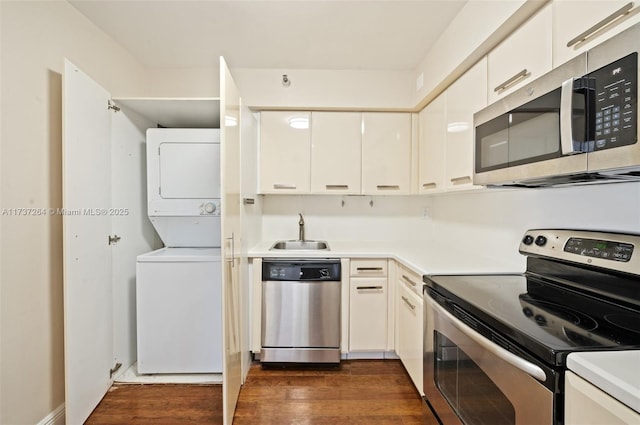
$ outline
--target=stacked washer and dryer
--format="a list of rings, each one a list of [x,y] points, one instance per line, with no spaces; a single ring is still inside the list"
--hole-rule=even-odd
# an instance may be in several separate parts
[[[148,217],[166,247],[138,256],[136,267],[137,347],[137,370],[141,374],[222,373],[221,231],[220,198],[220,141],[218,129],[163,129],[147,129],[147,181]]]

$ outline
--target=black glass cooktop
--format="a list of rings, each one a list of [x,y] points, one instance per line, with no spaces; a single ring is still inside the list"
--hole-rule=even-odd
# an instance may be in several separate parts
[[[640,348],[640,310],[631,303],[616,300],[615,296],[608,300],[597,292],[585,293],[576,289],[576,285],[553,282],[543,276],[530,273],[520,274],[490,275],[442,275],[425,277],[426,288],[425,293],[430,292],[431,297],[442,303],[446,298],[445,307],[460,318],[467,313],[513,343],[552,366],[564,366],[567,354],[577,351]]]

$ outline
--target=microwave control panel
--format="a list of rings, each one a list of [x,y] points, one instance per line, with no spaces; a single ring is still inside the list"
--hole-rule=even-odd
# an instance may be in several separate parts
[[[594,150],[600,150],[633,144],[637,142],[637,99],[638,53],[633,53],[621,59],[589,74],[589,78],[595,82],[595,107]]]

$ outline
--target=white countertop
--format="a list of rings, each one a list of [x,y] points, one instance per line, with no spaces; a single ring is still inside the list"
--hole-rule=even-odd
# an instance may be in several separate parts
[[[567,365],[569,369],[627,406],[640,413],[640,350],[632,350],[630,351],[617,351],[572,353],[567,356]]]
[[[360,242],[348,241],[336,241],[328,240],[330,251],[314,251],[310,250],[298,251],[269,250],[275,241],[265,241],[258,244],[248,252],[249,257],[276,258],[391,258],[397,260],[418,274],[449,274],[523,272],[525,265],[523,260],[521,268],[489,256],[490,253],[465,250],[453,244],[446,245],[441,242],[435,243],[430,241],[410,242],[364,241]]]

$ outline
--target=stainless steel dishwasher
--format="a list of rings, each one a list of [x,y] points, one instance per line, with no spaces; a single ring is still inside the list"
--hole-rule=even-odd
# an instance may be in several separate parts
[[[262,345],[260,359],[262,363],[340,363],[341,264],[339,259],[264,259],[262,265],[262,322],[261,337]]]

